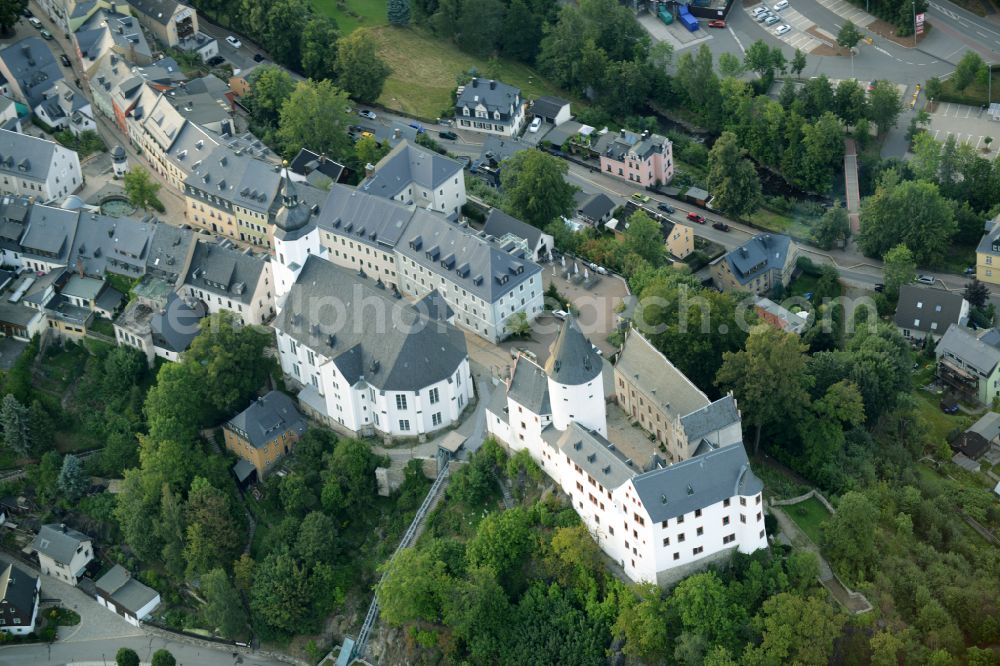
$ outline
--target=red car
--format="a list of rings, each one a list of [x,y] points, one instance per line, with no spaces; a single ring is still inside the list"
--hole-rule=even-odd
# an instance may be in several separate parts
[[[703,217],[693,212],[689,212],[687,215],[687,220],[695,222],[699,224],[705,224],[707,220]]]
[[[726,24],[725,20],[718,19],[712,20],[708,22],[708,27],[713,28],[726,28]]]

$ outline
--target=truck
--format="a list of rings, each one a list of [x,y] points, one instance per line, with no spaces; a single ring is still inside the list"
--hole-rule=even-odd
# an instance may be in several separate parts
[[[665,24],[670,26],[673,22],[674,18],[672,14],[668,8],[665,4],[661,4],[658,13],[658,18]]]
[[[689,13],[688,6],[683,4],[679,6],[678,21],[691,32],[696,32],[699,28],[699,24],[696,18]]]

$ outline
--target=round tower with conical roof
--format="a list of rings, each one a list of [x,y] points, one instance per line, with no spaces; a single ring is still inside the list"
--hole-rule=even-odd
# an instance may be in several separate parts
[[[575,318],[570,315],[566,317],[559,334],[552,346],[545,367],[547,378],[553,425],[557,430],[565,430],[573,422],[607,437],[606,407],[603,380],[603,363],[590,342],[583,334]]]
[[[297,190],[288,173],[288,164],[285,160],[280,192],[281,206],[275,215],[274,224],[275,261],[273,265],[273,271],[275,283],[275,299],[276,309],[280,312],[286,296],[309,257],[322,254],[318,228],[310,207],[299,201]]]
[[[125,151],[121,145],[116,145],[111,152],[113,172],[115,178],[122,178],[128,170],[128,159]]]

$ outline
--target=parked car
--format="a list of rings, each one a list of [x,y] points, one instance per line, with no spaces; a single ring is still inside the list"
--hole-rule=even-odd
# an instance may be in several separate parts
[[[767,20],[772,17],[776,18],[770,11],[766,10],[757,15],[756,20],[763,23]]]
[[[635,201],[644,204],[650,202],[650,197],[640,192],[636,192],[631,195],[631,198]]]
[[[239,39],[232,35],[226,36],[226,42],[231,46],[236,49],[242,48],[242,43]]]
[[[789,7],[789,0],[778,0],[773,6],[772,8],[774,12],[778,12],[785,9]]]
[[[713,28],[726,28],[726,24],[725,20],[719,19],[715,19],[717,20],[712,20],[707,23],[708,27]]]
[[[33,18],[33,14],[30,9],[26,7],[22,12],[22,16],[26,18]]]
[[[874,287],[874,291],[880,293],[884,292],[885,287],[884,283],[875,283]]]
[[[868,83],[867,88],[867,92],[872,92],[877,84],[877,80],[873,80]]]
[[[726,223],[720,221],[712,224],[712,227],[720,231],[727,232],[730,230],[730,226]]]
[[[768,12],[767,8],[763,5],[759,5],[753,9],[751,13],[754,18],[756,18],[763,14]]]
[[[31,25],[37,29],[41,29],[42,25],[41,21],[34,17],[29,17],[28,21]]]
[[[206,64],[211,67],[217,67],[223,64],[226,60],[221,56],[217,55],[208,60]]]
[[[780,21],[779,17],[772,14],[765,19],[764,23],[766,26],[770,26]]]
[[[258,63],[263,62],[264,58],[263,54],[259,53],[257,53],[253,55],[253,60]]]
[[[443,131],[439,133],[439,138],[452,141],[458,141],[458,136],[455,132],[449,131]]]
[[[366,118],[372,120],[376,119],[376,115],[373,111],[365,109],[361,109],[363,110],[358,111],[358,116]]]
[[[674,208],[670,205],[666,203],[659,203],[657,206],[658,209],[669,214],[672,214],[676,212]]]
[[[463,155],[459,155],[454,158],[458,161],[462,163],[464,168],[469,168],[472,162],[471,156]]]
[[[916,281],[922,284],[928,285],[932,285],[936,283],[936,278],[930,275],[922,274],[916,278]]]
[[[64,53],[60,55],[60,60],[63,66],[67,67],[71,67],[71,62],[68,56]]]
[[[959,407],[958,403],[953,400],[944,399],[940,401],[940,408],[944,413],[949,414],[955,414],[959,411]]]
[[[560,320],[564,320],[568,316],[569,312],[562,310],[552,310],[552,315],[556,318]]]
[[[417,131],[417,134],[422,134],[426,131],[424,127],[419,123],[409,123],[409,126]]]
[[[48,40],[50,41],[54,39],[52,34],[48,31],[44,29],[40,31],[40,35],[43,39]]]
[[[780,36],[790,32],[791,28],[789,24],[784,24],[774,29],[774,35]]]
[[[967,267],[963,273],[967,276],[971,276],[975,274],[975,267]]]
[[[540,117],[535,117],[531,122],[528,128],[530,132],[534,133],[538,132],[541,126],[542,121]]]
[[[705,224],[707,219],[698,214],[693,212],[689,212],[686,217],[690,221],[695,222],[699,224]]]

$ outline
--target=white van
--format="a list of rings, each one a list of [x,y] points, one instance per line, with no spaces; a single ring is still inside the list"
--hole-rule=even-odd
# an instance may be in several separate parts
[[[789,7],[789,0],[779,0],[773,7],[773,11],[777,12]]]

